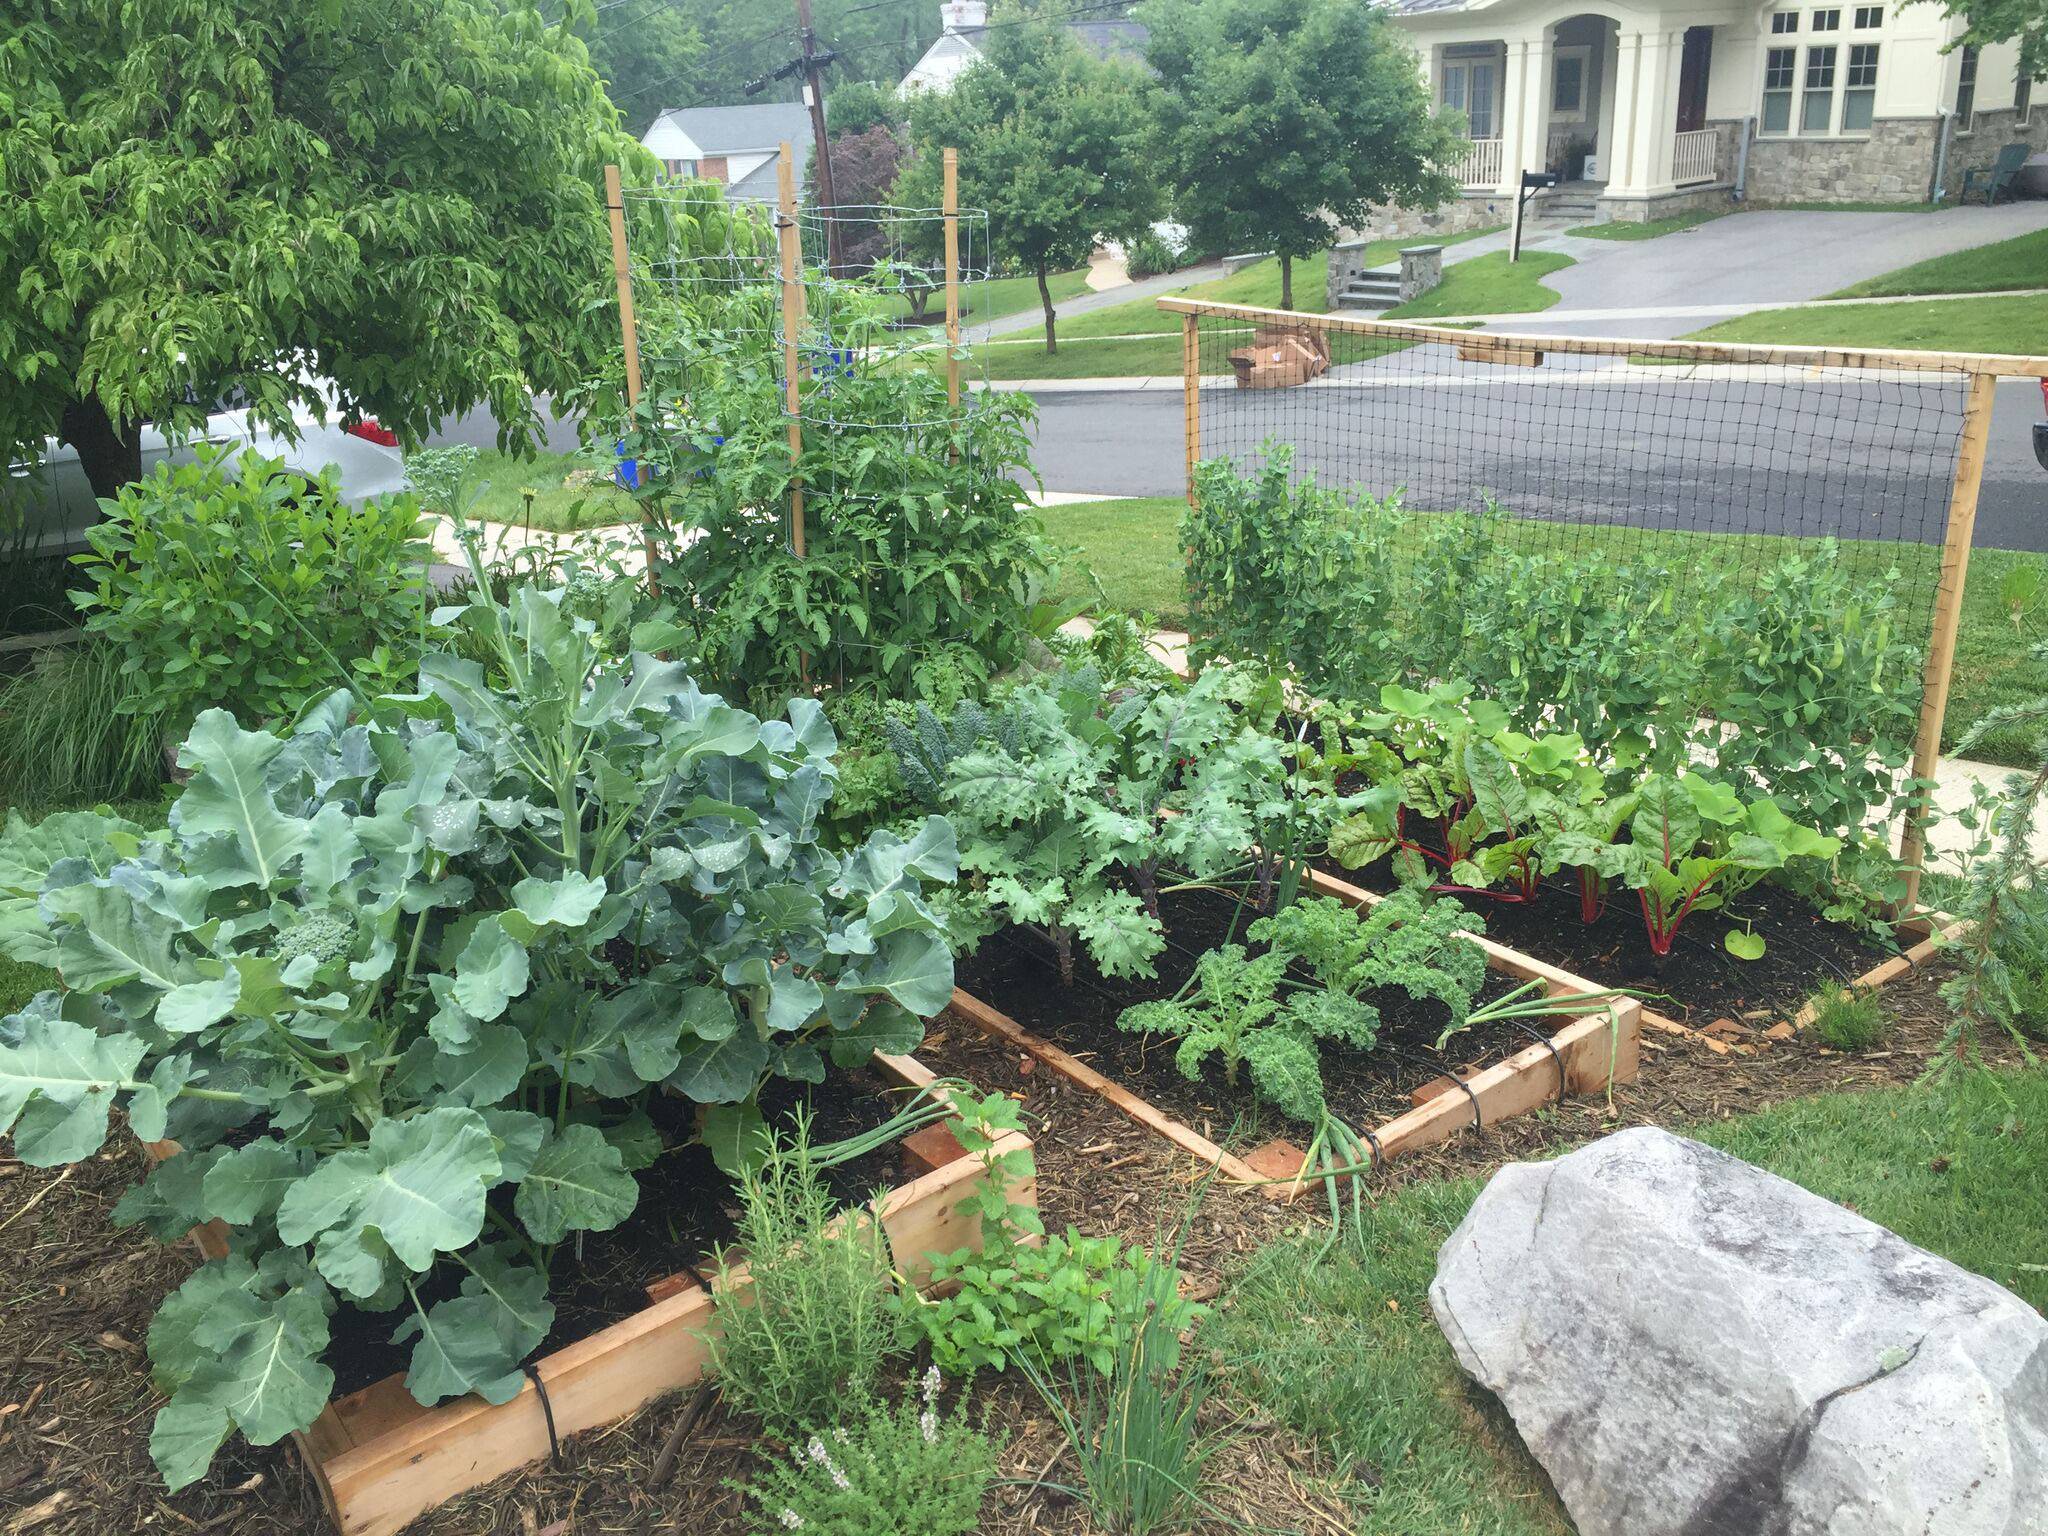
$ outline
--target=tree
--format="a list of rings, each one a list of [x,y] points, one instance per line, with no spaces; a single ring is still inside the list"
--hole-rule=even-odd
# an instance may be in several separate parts
[[[575,25],[578,35],[584,39],[593,65],[622,114],[627,130],[637,136],[644,133],[658,114],[673,101],[696,99],[702,88],[708,54],[698,29],[672,0],[620,0],[617,8],[607,8]]]
[[[904,103],[893,87],[872,81],[853,81],[833,86],[827,97],[827,126],[834,139],[861,135],[878,126],[895,131],[903,127],[905,120]]]
[[[904,153],[903,142],[887,123],[876,123],[858,132],[836,133],[830,138],[843,260],[849,272],[863,273],[890,254],[891,235],[886,214],[882,214],[898,181]],[[817,168],[815,159],[806,172],[806,206],[817,207],[822,203],[817,188]]]
[[[1451,127],[1436,118],[1414,56],[1378,8],[1351,0],[1155,0],[1138,11],[1151,28],[1147,56],[1161,79],[1161,136],[1178,219],[1188,226],[1198,247],[1210,250],[1272,249],[1280,256],[1283,308],[1293,308],[1292,262],[1332,246],[1342,225],[1359,226],[1375,206],[1393,203],[1434,205],[1457,193],[1456,183],[1438,168],[1454,159],[1459,143]]]
[[[2048,78],[2048,0],[1970,0],[1967,5],[1958,0],[1944,0],[1945,15],[1964,17],[1966,29],[1953,46],[1968,44],[1982,47],[2017,39],[2019,45],[2018,71],[2028,79]]]
[[[370,414],[412,443],[444,417],[488,401],[510,446],[538,433],[531,392],[563,390],[601,371],[618,338],[603,301],[611,283],[601,167],[645,158],[619,127],[582,44],[526,0],[356,0],[309,5],[302,0],[0,0],[0,374],[0,452],[35,456],[50,433],[73,444],[98,495],[139,476],[142,423],[191,432],[216,400],[239,394],[260,420],[288,430],[293,406],[322,407],[316,377],[333,380],[345,422]]]
[[[1157,218],[1163,199],[1152,169],[1149,80],[1136,66],[1094,57],[1063,27],[1013,12],[984,35],[982,57],[958,78],[949,93],[925,92],[911,104],[912,161],[896,194],[899,204],[939,207],[942,150],[949,146],[959,149],[961,206],[987,210],[991,254],[1036,275],[1044,310],[1047,354],[1057,351],[1056,321],[1048,284],[1049,273],[1086,262],[1098,238],[1133,236]]]

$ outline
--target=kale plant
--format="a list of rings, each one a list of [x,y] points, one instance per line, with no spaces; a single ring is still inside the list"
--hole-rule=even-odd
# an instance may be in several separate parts
[[[75,1162],[98,1153],[117,1107],[138,1137],[179,1146],[117,1209],[166,1240],[208,1220],[226,1225],[232,1252],[203,1265],[163,1305],[148,1340],[157,1383],[170,1399],[157,1418],[151,1452],[173,1488],[195,1481],[233,1430],[266,1445],[314,1421],[334,1382],[323,1356],[338,1306],[392,1315],[392,1340],[412,1345],[407,1385],[424,1404],[469,1392],[505,1402],[554,1322],[547,1275],[562,1243],[621,1223],[637,1204],[636,1173],[662,1151],[644,1104],[661,1090],[699,1101],[714,1150],[731,1159],[760,1135],[759,1090],[775,1074],[814,1082],[878,1049],[909,1050],[951,994],[952,954],[926,893],[955,875],[953,832],[939,817],[837,856],[819,845],[819,817],[833,791],[833,736],[813,700],[765,721],[702,692],[680,666],[645,653],[609,658],[554,591],[524,586],[503,603],[482,596],[437,616],[462,649],[426,658],[418,691],[364,702],[339,692],[309,706],[288,735],[242,729],[224,710],[202,713],[178,754],[190,777],[159,830],[96,812],[9,824],[0,840],[0,953],[57,970],[61,984],[0,1024],[0,1129],[35,1167]]]

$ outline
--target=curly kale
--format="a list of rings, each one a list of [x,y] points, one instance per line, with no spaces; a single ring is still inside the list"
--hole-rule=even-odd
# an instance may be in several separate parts
[[[270,955],[282,967],[301,957],[310,957],[321,967],[347,956],[353,947],[355,932],[354,924],[343,914],[331,911],[316,911],[304,914],[295,924],[280,933]]]
[[[1324,988],[1372,1014],[1375,1030],[1378,1014],[1362,997],[1381,988],[1398,987],[1414,1000],[1440,1002],[1450,1011],[1452,1028],[1463,1025],[1486,978],[1485,951],[1459,935],[1481,931],[1480,921],[1455,901],[1431,898],[1410,887],[1387,897],[1365,914],[1334,897],[1303,900],[1251,925],[1247,937],[1306,966]]]

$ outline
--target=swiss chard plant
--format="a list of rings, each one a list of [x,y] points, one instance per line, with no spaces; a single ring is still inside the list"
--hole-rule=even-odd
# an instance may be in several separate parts
[[[1563,857],[1587,857],[1610,878],[1617,877],[1636,893],[1652,952],[1660,957],[1668,955],[1685,920],[1695,913],[1720,908],[1733,896],[1798,859],[1827,859],[1840,848],[1839,840],[1795,823],[1767,796],[1745,801],[1730,785],[1690,772],[1675,777],[1652,775],[1637,789],[1628,823],[1629,839],[1603,854],[1569,845]],[[1732,933],[1728,948],[1743,958],[1755,958],[1764,949],[1760,935]]]
[[[208,1220],[225,1224],[232,1251],[203,1265],[165,1303],[149,1333],[151,1366],[166,1394],[151,1451],[172,1487],[196,1480],[230,1432],[266,1445],[313,1422],[334,1383],[323,1357],[338,1307],[388,1315],[393,1342],[410,1346],[409,1388],[423,1404],[468,1392],[504,1402],[554,1322],[547,1277],[562,1244],[626,1220],[637,1204],[636,1174],[664,1150],[645,1105],[659,1091],[698,1101],[714,1152],[735,1160],[760,1136],[759,1091],[775,1074],[812,1082],[879,1049],[911,1049],[952,990],[948,937],[925,895],[955,877],[952,829],[939,817],[835,855],[817,837],[834,778],[832,733],[812,700],[763,720],[701,692],[680,666],[641,652],[610,658],[554,592],[530,587],[441,613],[460,648],[425,659],[417,692],[364,702],[340,691],[309,707],[287,733],[244,730],[222,710],[203,713],[178,753],[189,777],[161,829],[91,812],[9,825],[0,841],[0,951],[56,970],[61,984],[0,1025],[0,1125],[25,1163],[46,1167],[94,1156],[120,1113],[136,1136],[180,1148],[122,1200],[116,1217],[171,1239]]]

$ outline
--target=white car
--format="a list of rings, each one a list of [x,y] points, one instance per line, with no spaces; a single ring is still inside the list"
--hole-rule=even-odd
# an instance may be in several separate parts
[[[209,415],[204,433],[173,445],[152,425],[142,429],[141,473],[148,477],[160,462],[191,463],[198,443],[220,444],[238,453],[249,448],[309,476],[331,466],[336,469],[344,498],[350,505],[405,489],[404,460],[394,437],[371,420],[348,430],[306,408],[295,410],[296,440],[270,428],[253,425],[247,408],[226,408]],[[21,528],[33,549],[42,554],[72,553],[85,547],[84,532],[100,518],[96,500],[74,447],[48,438],[40,462],[12,462],[0,501],[0,544],[13,543],[14,508],[22,508]],[[335,397],[332,386],[320,382],[321,393],[331,402]]]

